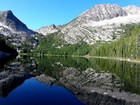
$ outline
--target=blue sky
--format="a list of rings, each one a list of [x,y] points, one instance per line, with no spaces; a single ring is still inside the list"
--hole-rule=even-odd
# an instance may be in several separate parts
[[[0,0],[0,11],[7,10],[12,10],[15,15],[31,29],[37,29],[43,26],[54,24],[58,25],[67,23],[68,22],[80,15],[81,13],[97,4],[114,3],[119,5],[122,7],[129,5],[135,5],[140,7],[140,0]]]

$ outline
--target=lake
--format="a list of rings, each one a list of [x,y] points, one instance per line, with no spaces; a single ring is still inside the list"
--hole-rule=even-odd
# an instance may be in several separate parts
[[[136,63],[132,63],[124,61],[115,60],[99,59],[92,59],[94,58],[88,59],[84,58],[64,57],[30,57],[25,56],[15,59],[6,59],[0,60],[0,105],[92,105],[103,105],[108,103],[108,105],[124,105],[128,102],[133,103],[134,99],[136,103],[140,102],[140,64]]]

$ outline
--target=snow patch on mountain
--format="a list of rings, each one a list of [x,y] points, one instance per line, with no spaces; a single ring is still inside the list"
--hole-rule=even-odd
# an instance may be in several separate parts
[[[130,15],[123,17],[118,17],[108,20],[99,21],[99,22],[92,21],[84,25],[87,26],[97,27],[102,26],[108,26],[114,24],[117,26],[120,26],[120,24],[127,25],[125,24],[138,23],[140,22],[140,15],[131,15],[130,13]]]
[[[130,6],[123,7],[123,8],[127,13],[128,14],[139,14],[140,16],[140,8],[133,5],[128,5]]]

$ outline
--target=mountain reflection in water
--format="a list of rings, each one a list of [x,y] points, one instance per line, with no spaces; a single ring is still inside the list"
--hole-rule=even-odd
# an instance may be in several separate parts
[[[5,98],[0,98],[0,105],[85,105],[77,99],[73,94],[66,89],[62,87],[57,85],[53,85],[51,86],[43,84],[34,79],[27,79],[23,84],[15,89]]]
[[[1,95],[0,101],[0,105],[47,105],[45,104],[52,105],[84,105],[81,101],[76,98],[73,94],[63,87],[56,85],[44,84],[40,82],[35,79],[35,75],[36,76],[41,74],[38,72],[36,72],[37,66],[37,65],[34,59],[26,57],[25,57],[11,61],[6,61],[10,63],[6,63],[1,70],[0,75],[0,97]]]
[[[5,105],[13,105],[11,104],[17,105],[22,104],[26,105],[30,104],[34,104],[47,105],[45,104],[54,105],[74,105],[93,104],[103,105],[100,103],[111,103],[112,105],[116,105],[112,102],[116,102],[120,105],[124,105],[127,101],[127,95],[130,99],[132,93],[138,94],[133,98],[139,101],[140,87],[140,65],[138,64],[113,60],[97,59],[74,58],[68,57],[30,57],[24,56],[24,57],[14,60],[3,66],[0,73],[0,95],[4,98],[0,98],[0,104]],[[112,98],[112,95],[116,97],[125,97],[126,99],[120,99],[116,101],[116,98]],[[104,97],[107,93],[109,97]],[[122,94],[125,93],[126,95]]]

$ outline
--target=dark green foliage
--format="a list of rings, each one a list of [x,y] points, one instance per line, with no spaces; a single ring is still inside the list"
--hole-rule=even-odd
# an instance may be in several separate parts
[[[22,42],[20,46],[18,46],[18,49],[21,50],[21,53],[31,54],[32,53],[32,49],[33,51],[38,44],[38,35],[34,35],[36,36],[28,36],[26,39],[26,41]]]
[[[4,39],[4,38],[1,34],[0,36],[0,51],[7,52],[5,53],[17,54],[15,47],[8,41]]]
[[[29,43],[24,42],[20,45],[22,46],[19,46],[19,49],[23,49],[21,51],[21,53],[30,53],[32,49],[32,45],[27,44]]]

